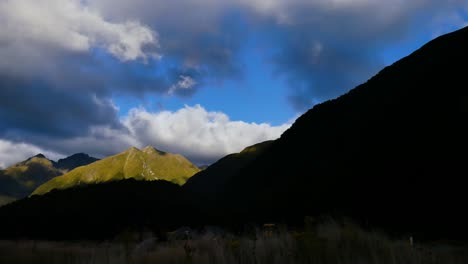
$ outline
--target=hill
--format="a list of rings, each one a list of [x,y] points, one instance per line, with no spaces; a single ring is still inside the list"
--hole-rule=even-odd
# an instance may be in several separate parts
[[[84,184],[95,184],[132,178],[138,180],[144,180],[148,181],[155,180],[167,180],[181,185],[189,178],[200,170],[189,161],[181,155],[162,152],[152,147],[148,146],[141,150],[133,147],[121,153],[103,159],[88,165],[79,167],[61,176],[53,178],[40,186],[33,192],[33,195],[41,195],[49,192],[54,189],[65,189]]]
[[[59,159],[55,164],[55,167],[62,170],[67,171],[69,171],[75,168],[89,164],[99,160],[99,159],[92,157],[91,158],[88,154],[82,153],[77,153],[63,159]]]
[[[468,93],[465,64],[468,59],[468,27],[434,39],[410,55],[384,69],[368,81],[336,99],[317,105],[296,120],[292,127],[288,130],[252,163],[248,164],[237,173],[221,192],[225,196],[217,199],[219,210],[226,209],[242,219],[302,221],[304,215],[328,214],[350,216],[363,222],[397,231],[417,234],[422,237],[466,237],[468,233],[464,209],[468,194],[465,190],[464,178],[467,172],[468,146]]]
[[[274,141],[266,141],[248,147],[238,153],[229,154],[196,174],[192,177],[183,185],[183,189],[198,197],[202,196],[207,199],[211,198],[215,199],[218,194],[226,188],[226,184],[230,181],[232,177],[238,173],[240,169],[256,159],[256,157],[268,149],[273,142]]]
[[[39,154],[24,161],[15,164],[3,170],[0,170],[0,205],[4,204],[13,200],[26,197],[35,189],[40,185],[49,180],[79,166],[88,164],[97,160],[96,158],[91,157],[86,154],[76,154],[60,160],[57,162],[50,160],[42,154]]]

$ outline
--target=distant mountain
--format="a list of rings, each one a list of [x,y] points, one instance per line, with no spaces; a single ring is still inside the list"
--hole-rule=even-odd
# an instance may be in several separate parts
[[[98,160],[85,154],[76,154],[56,162],[50,160],[42,154],[39,154],[24,161],[15,164],[3,170],[0,170],[0,206],[15,199],[26,197],[35,189],[40,185],[54,177],[61,175],[69,170],[82,165]]]
[[[219,209],[227,208],[227,213],[236,212],[241,219],[253,218],[261,221],[267,219],[302,221],[304,216],[321,214],[342,215],[387,228],[425,236],[440,237],[467,237],[468,231],[465,209],[468,198],[465,181],[468,171],[468,83],[466,63],[468,59],[468,27],[437,38],[403,59],[384,69],[365,83],[336,99],[317,105],[296,120],[292,127],[288,130],[263,153],[233,176],[224,190],[216,190],[225,197],[217,197]]]
[[[54,167],[54,162],[48,159],[43,154],[39,154],[26,160],[15,164],[5,169],[0,171],[0,195],[10,198],[1,200],[6,201],[10,201],[13,199],[22,198],[27,196],[36,188],[41,184],[49,180],[54,177],[62,174],[62,171]]]
[[[82,153],[79,153],[72,155],[63,159],[60,159],[56,162],[55,167],[59,169],[69,171],[75,168],[89,164],[99,160],[99,159],[92,157],[91,158],[88,154]]]
[[[140,150],[134,147],[116,155],[108,157],[85,166],[79,167],[61,176],[53,178],[40,186],[33,192],[33,195],[42,195],[54,189],[65,189],[80,185],[101,183],[132,178],[138,180],[167,180],[182,185],[185,181],[200,170],[197,167],[181,155],[168,153],[160,151],[152,147],[148,146]]]

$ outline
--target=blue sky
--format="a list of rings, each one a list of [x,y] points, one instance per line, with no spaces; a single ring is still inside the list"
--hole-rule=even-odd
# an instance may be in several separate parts
[[[161,150],[183,154],[198,164],[209,164],[225,155],[261,141],[278,138],[299,116],[316,104],[340,95],[371,77],[384,67],[407,55],[435,37],[466,26],[468,0],[437,1],[433,0],[404,1],[350,0],[232,0],[220,1],[210,0],[150,1],[98,0],[90,1],[68,0],[17,0],[0,2],[0,166],[6,166],[41,152],[54,160],[81,151],[101,158],[122,151],[131,146],[141,147],[152,145]]]

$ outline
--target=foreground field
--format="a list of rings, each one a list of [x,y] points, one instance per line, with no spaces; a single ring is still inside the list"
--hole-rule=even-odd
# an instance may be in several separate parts
[[[216,228],[211,228],[198,232],[183,228],[169,234],[165,241],[160,241],[157,237],[127,232],[120,235],[112,242],[57,242],[35,241],[0,241],[0,263],[66,264],[71,263],[75,264],[164,263],[270,263],[315,263],[319,264],[338,263],[348,264],[385,263],[429,264],[434,263],[468,263],[468,247],[459,245],[421,244],[411,239],[391,240],[385,236],[376,232],[368,232],[348,224],[342,225],[332,221],[297,232],[273,225],[266,225],[241,235],[235,235]]]

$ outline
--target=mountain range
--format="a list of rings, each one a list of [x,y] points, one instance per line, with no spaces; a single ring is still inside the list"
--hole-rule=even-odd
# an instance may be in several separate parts
[[[42,154],[39,154],[21,162],[15,164],[3,170],[0,170],[0,205],[17,199],[26,197],[41,184],[55,177],[63,174],[77,167],[89,164],[98,160],[95,158],[83,153],[78,153],[62,159],[59,159],[57,162],[50,160]]]
[[[467,198],[464,181],[466,172],[468,141],[468,94],[465,64],[468,59],[468,27],[434,39],[408,56],[385,68],[372,78],[341,96],[315,106],[303,115],[277,140],[250,147],[237,154],[229,155],[192,176],[183,187],[165,181],[139,182],[131,179],[80,188],[68,188],[82,181],[98,183],[92,174],[78,173],[61,176],[63,180],[52,180],[52,186],[39,188],[35,196],[0,207],[0,236],[11,237],[21,236],[53,238],[63,236],[73,225],[73,233],[82,237],[104,236],[126,227],[158,226],[166,227],[173,223],[191,225],[220,223],[230,226],[253,222],[284,222],[290,224],[300,224],[306,216],[330,215],[337,217],[348,217],[369,228],[381,228],[390,233],[412,235],[422,239],[464,239],[468,236],[467,217],[464,211]],[[166,155],[156,150],[146,148],[141,151],[133,149],[87,166],[89,168],[98,164],[111,171],[118,167],[119,173],[110,173],[110,178],[122,179],[136,177],[142,179],[151,171],[155,172],[158,168],[144,169],[146,152],[154,152],[158,159]],[[125,169],[127,157],[143,157],[134,159],[135,169]],[[161,197],[146,185],[150,184],[169,197]],[[176,182],[182,184],[188,177],[177,178]],[[46,219],[36,220],[40,215],[47,215]],[[174,166],[167,166],[168,171],[174,171]],[[74,184],[68,186],[67,181],[72,179]],[[121,193],[127,195],[123,201]]]
[[[132,179],[149,181],[158,180],[166,180],[181,185],[185,183],[188,179],[200,170],[183,156],[176,154],[168,153],[160,151],[150,146],[148,146],[140,150],[138,148],[132,147],[121,153],[108,157],[85,166],[80,167],[70,171],[61,176],[53,178],[39,186],[31,195],[42,195],[56,189],[65,189],[82,185],[102,183],[112,181],[116,181],[133,178]]]

